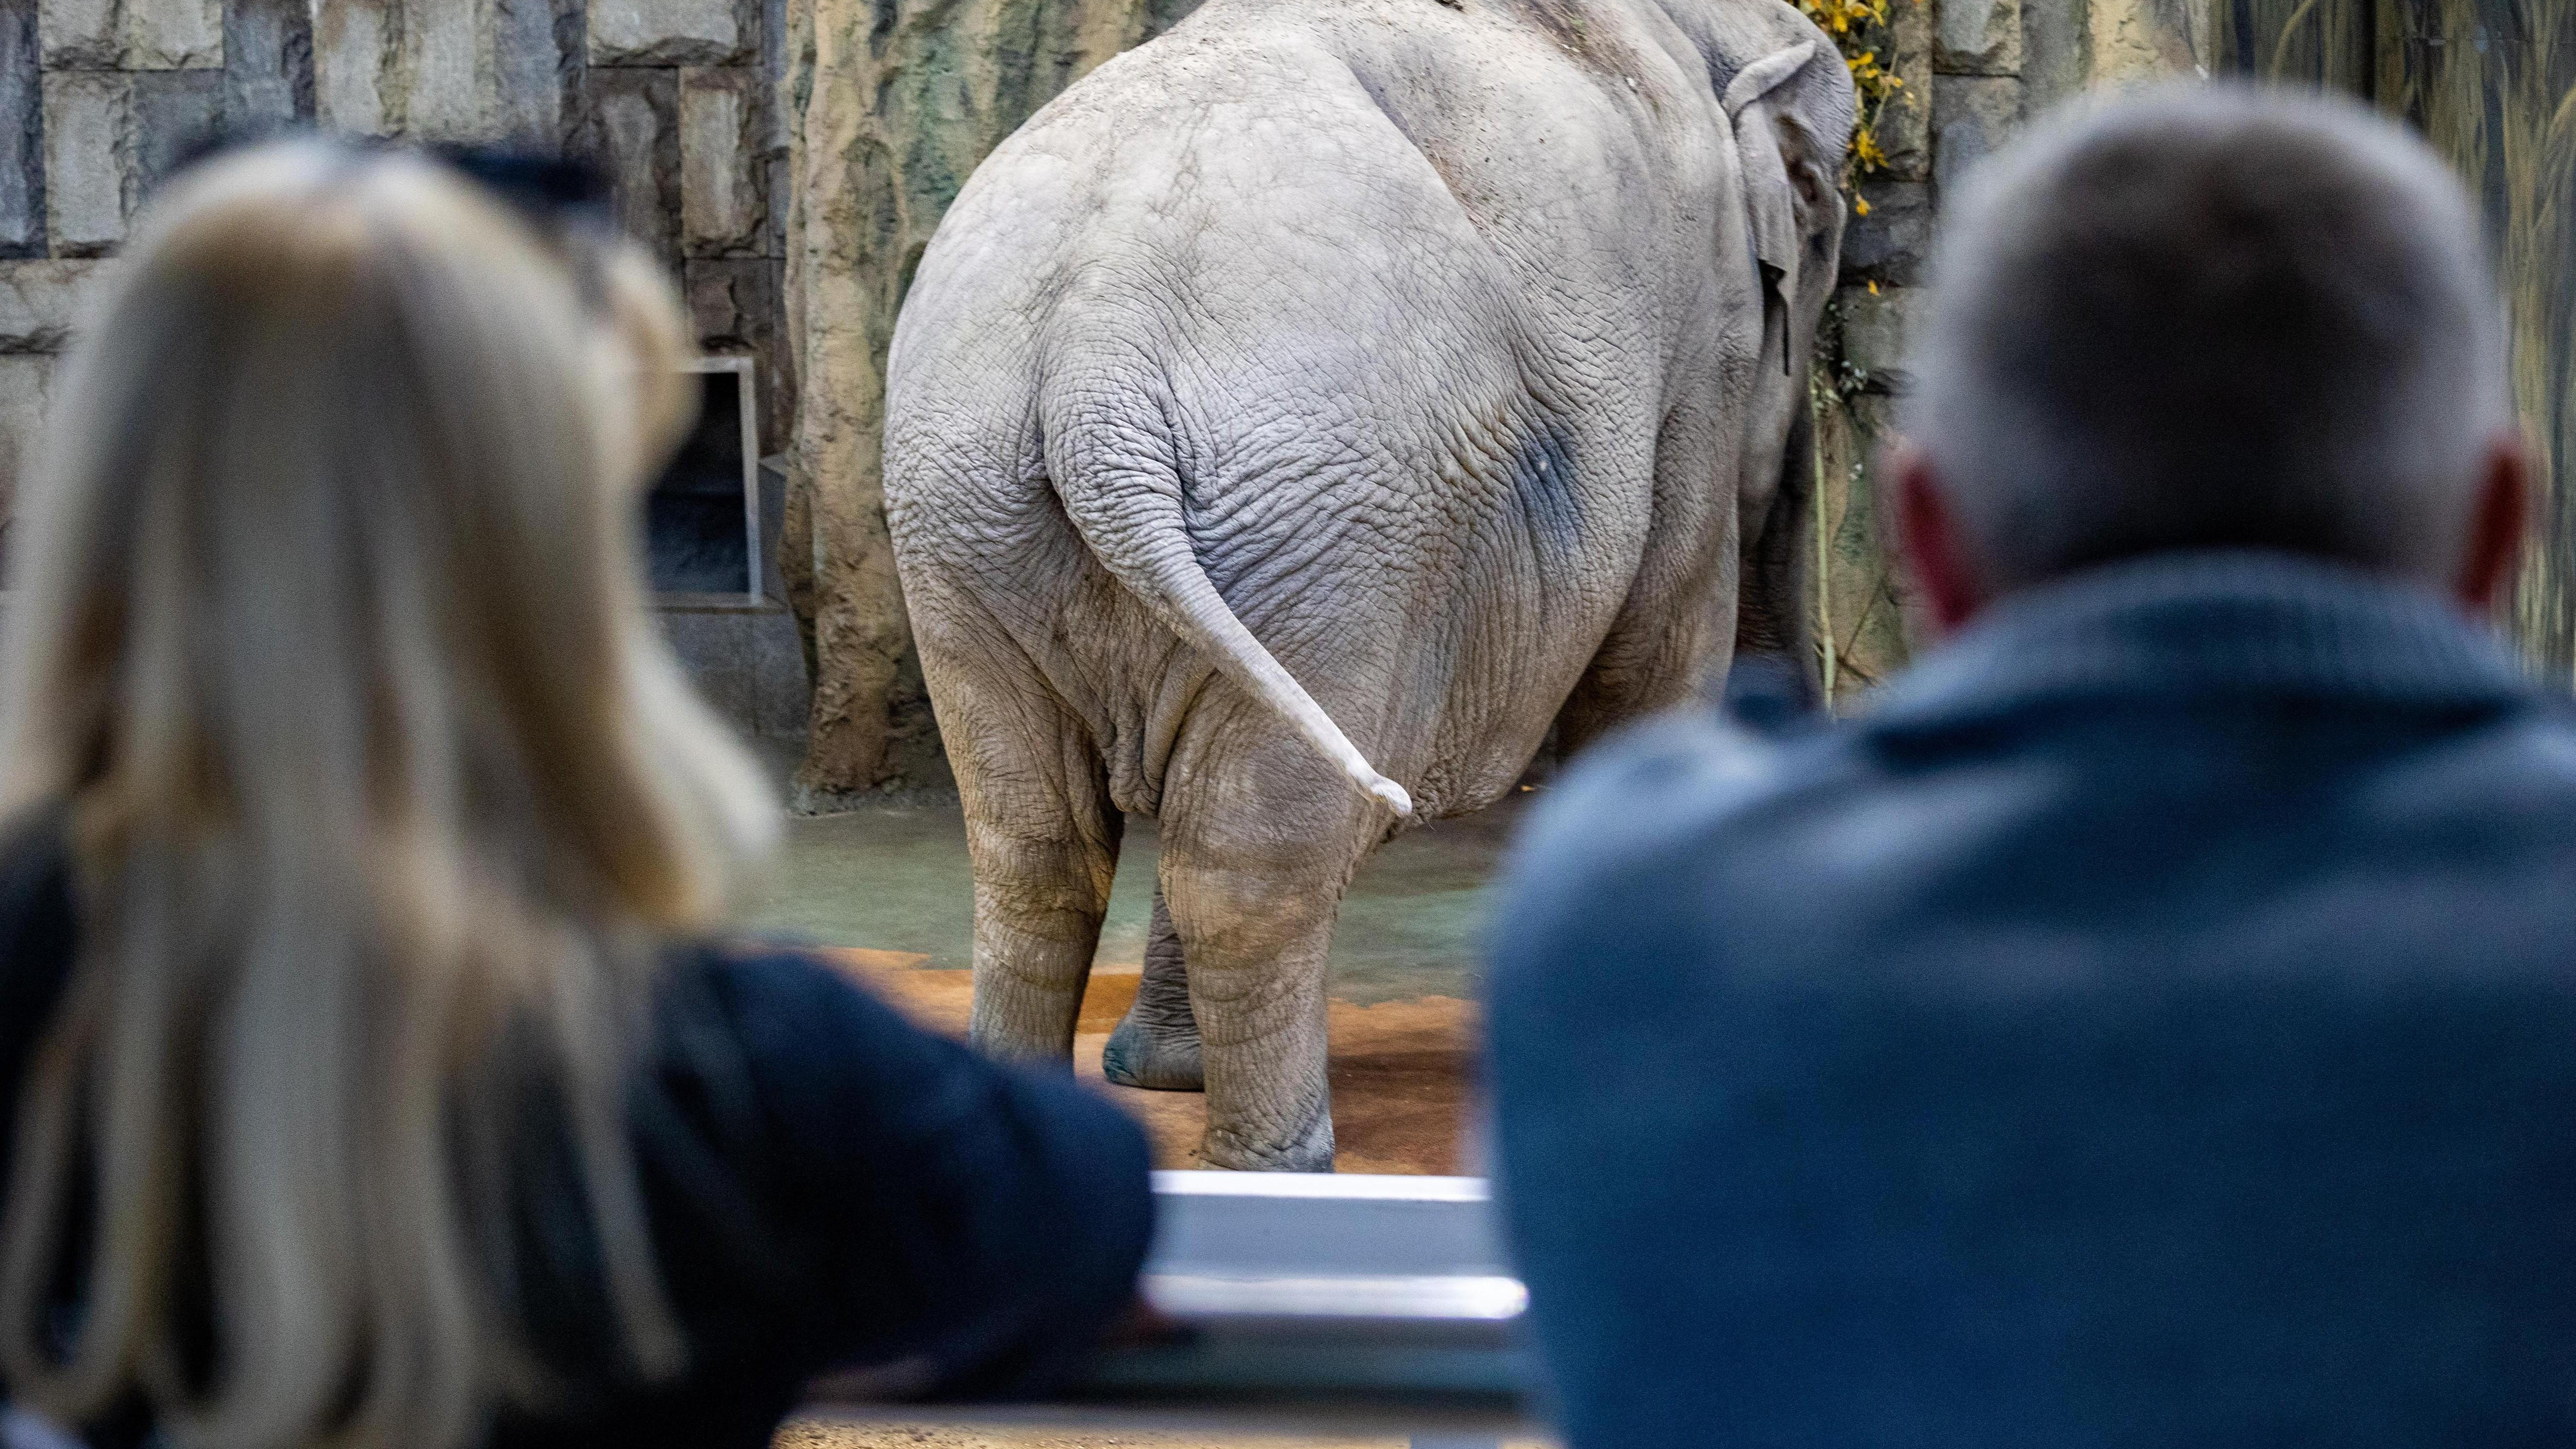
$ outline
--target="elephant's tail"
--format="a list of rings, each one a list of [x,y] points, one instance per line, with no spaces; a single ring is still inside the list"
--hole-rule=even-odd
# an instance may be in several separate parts
[[[1065,510],[1095,556],[1187,642],[1211,658],[1228,678],[1274,708],[1295,730],[1363,792],[1406,818],[1414,811],[1406,788],[1379,772],[1301,684],[1252,633],[1218,591],[1193,550],[1182,511],[1179,470],[1171,457],[1138,457],[1136,431],[1105,428],[1064,451],[1083,462],[1054,481]]]

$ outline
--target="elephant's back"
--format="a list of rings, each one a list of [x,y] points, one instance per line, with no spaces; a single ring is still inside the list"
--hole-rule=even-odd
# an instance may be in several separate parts
[[[911,296],[926,322],[961,305],[1027,319],[1055,310],[1083,273],[1144,266],[1168,289],[1176,266],[1238,263],[1222,246],[1320,252],[1339,278],[1413,287],[1426,269],[1485,271],[1514,292],[1531,339],[1617,328],[1622,313],[1676,316],[1702,300],[1712,272],[1732,259],[1735,167],[1703,62],[1657,7],[1624,0],[1404,0],[1211,0],[1169,33],[1110,60],[1060,94],[994,150],[961,190],[918,269]]]

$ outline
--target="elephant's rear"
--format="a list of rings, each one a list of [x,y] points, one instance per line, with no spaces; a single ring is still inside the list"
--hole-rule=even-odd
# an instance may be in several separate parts
[[[1413,49],[1357,46],[1325,21],[1368,5],[1220,4],[1184,30],[1103,68],[994,154],[962,197],[921,270],[897,345],[889,417],[889,494],[917,616],[951,564],[982,576],[970,594],[1038,595],[1017,650],[1086,713],[1099,744],[1143,750],[1109,762],[1145,809],[1159,797],[1166,667],[1210,661],[1373,794],[1379,773],[1424,786],[1440,811],[1475,807],[1508,787],[1621,608],[1648,538],[1665,392],[1713,389],[1716,377],[1666,376],[1671,357],[1714,358],[1704,331],[1714,139],[1704,119],[1665,135],[1637,117],[1706,114],[1653,103],[1706,80],[1664,59],[1643,85],[1606,83],[1549,42],[1485,18]],[[1183,653],[1135,650],[1095,584],[1102,570]],[[1480,151],[1474,137],[1534,127],[1530,164]],[[1054,551],[1071,532],[1099,565],[1092,571]],[[909,525],[930,497],[962,515]],[[1448,116],[1408,93],[1446,90]],[[1662,219],[1642,241],[1628,233],[1632,216]],[[933,560],[966,541],[977,557]]]
[[[983,644],[1029,637],[1062,601],[1048,597],[1047,581],[1071,579],[1080,569],[1080,548],[1052,511],[1034,432],[1036,385],[1032,332],[1018,313],[960,293],[962,305],[924,322],[924,313],[907,308],[889,369],[884,454],[885,509],[917,648],[943,716],[946,675],[983,652]],[[947,748],[963,769],[970,741],[943,717]]]

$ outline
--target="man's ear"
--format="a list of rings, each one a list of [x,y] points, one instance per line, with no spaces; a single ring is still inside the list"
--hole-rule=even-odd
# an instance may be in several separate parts
[[[2530,461],[2527,443],[2517,431],[2498,438],[2487,454],[2454,591],[2456,599],[2475,613],[2492,613],[2503,605],[2514,581],[2530,524]]]
[[[1881,465],[1883,475],[1895,480],[1895,524],[1900,550],[1917,593],[1936,632],[1944,636],[1962,628],[1985,606],[1989,596],[1975,569],[1964,533],[1929,457],[1912,443],[1899,442],[1891,446]]]

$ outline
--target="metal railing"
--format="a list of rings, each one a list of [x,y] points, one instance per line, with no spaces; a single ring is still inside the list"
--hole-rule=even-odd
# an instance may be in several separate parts
[[[1519,1328],[1527,1295],[1505,1260],[1483,1178],[1164,1172],[1155,1175],[1159,1223],[1143,1286],[1146,1302],[1173,1326],[1170,1333],[1108,1353],[1087,1379],[1053,1402],[1026,1405],[932,1406],[869,1403],[819,1388],[810,1417],[847,1420],[1193,1429],[1213,1433],[1407,1434],[1419,1449],[1491,1446],[1508,1433],[1533,1431]]]

